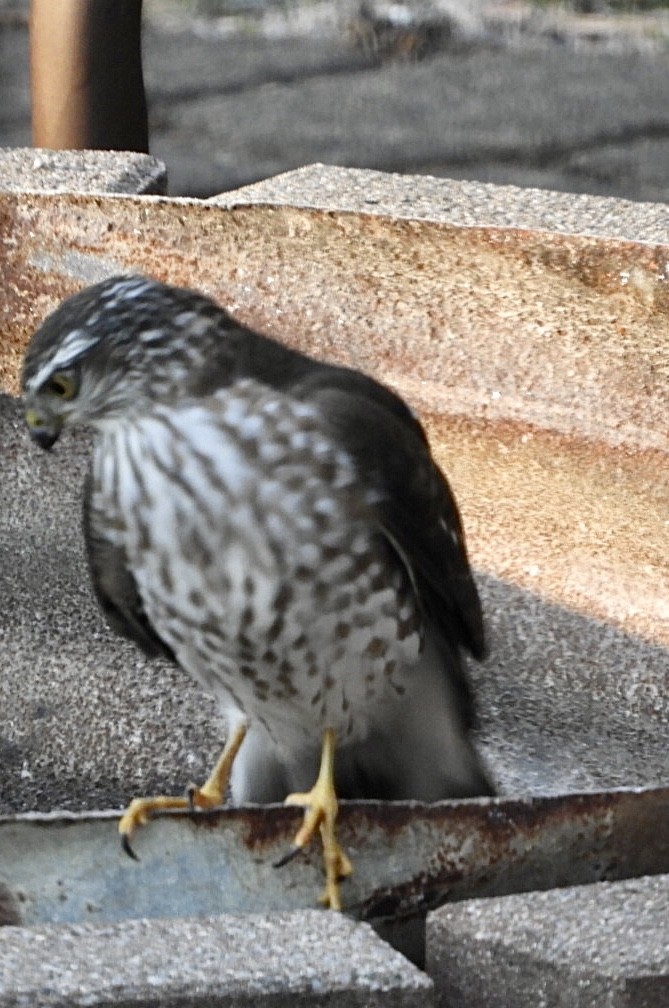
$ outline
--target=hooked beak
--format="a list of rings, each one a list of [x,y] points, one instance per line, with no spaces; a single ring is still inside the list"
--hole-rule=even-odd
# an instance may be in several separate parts
[[[48,418],[35,409],[30,408],[25,411],[25,418],[31,439],[43,449],[47,450],[51,448],[60,435],[62,428],[62,422],[59,418],[53,417]]]

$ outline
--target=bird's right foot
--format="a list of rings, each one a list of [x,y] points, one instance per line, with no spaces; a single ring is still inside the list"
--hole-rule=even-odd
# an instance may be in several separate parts
[[[321,835],[325,876],[325,886],[319,901],[326,907],[336,910],[342,909],[339,881],[352,873],[353,869],[351,862],[337,841],[335,826],[338,808],[334,784],[334,761],[335,735],[333,729],[326,729],[324,733],[320,771],[316,782],[310,792],[290,794],[285,800],[285,804],[302,806],[306,809],[303,823],[295,838],[292,850],[275,867],[280,867],[303,849],[312,839],[318,828]]]
[[[131,839],[138,828],[146,824],[155,814],[165,810],[209,809],[221,806],[224,800],[234,760],[247,732],[247,723],[241,723],[232,733],[208,779],[202,787],[190,786],[186,796],[157,796],[133,799],[120,819],[118,827],[123,851],[137,861],[138,859],[131,845]]]

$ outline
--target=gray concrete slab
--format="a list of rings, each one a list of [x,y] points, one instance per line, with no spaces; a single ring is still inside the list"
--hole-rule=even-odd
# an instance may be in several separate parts
[[[54,151],[31,148],[0,148],[0,191],[86,192],[91,193],[164,194],[167,188],[167,174],[165,165],[157,159],[148,155],[132,152],[96,151]]]
[[[187,676],[163,662],[147,662],[133,646],[113,636],[101,618],[89,587],[80,531],[80,490],[88,452],[88,439],[74,438],[65,450],[46,455],[30,448],[25,439],[19,403],[1,395],[2,475],[0,490],[0,572],[2,673],[0,680],[0,806],[1,810],[97,807],[123,807],[132,793],[169,789],[180,795],[189,779],[204,780],[224,740],[211,699],[189,681]],[[150,762],[142,753],[153,752]]]
[[[669,875],[535,893],[467,902],[446,906],[427,917],[427,968],[437,987],[437,1005],[447,1008],[601,1008],[664,1008],[669,1002]]]
[[[0,1008],[45,1008],[129,1006],[180,1008],[185,1005],[228,1008],[315,1006],[333,1008],[428,1008],[433,1002],[433,985],[426,976],[377,938],[370,926],[353,922],[337,913],[312,912],[145,921],[127,921],[120,925],[47,925],[32,929],[5,927],[0,936]]]
[[[409,220],[425,220],[462,227],[478,228],[485,227],[539,230],[561,234],[592,235],[663,244],[669,235],[669,206],[662,203],[641,203],[630,200],[456,180],[351,169],[321,164],[313,164],[245,187],[211,197],[207,203],[230,208],[252,205],[317,209]]]
[[[6,199],[5,338],[0,367],[14,388],[21,341],[63,294],[92,279],[96,270],[144,269],[173,282],[199,285],[253,324],[312,352],[366,368],[396,385],[426,417],[435,450],[456,487],[481,585],[490,633],[490,659],[474,669],[486,750],[502,790],[518,794],[662,783],[668,775],[666,674],[669,627],[665,598],[667,467],[663,441],[667,414],[664,341],[664,248],[522,231],[486,232],[475,227],[503,212],[507,193],[454,184],[318,169],[281,180],[256,202],[246,193],[231,197],[232,209],[196,202],[123,197]],[[211,702],[178,671],[149,662],[107,631],[91,597],[81,550],[78,495],[88,448],[86,438],[64,439],[49,457],[29,447],[17,402],[6,398],[0,420],[3,474],[0,531],[4,677],[0,677],[1,811],[122,807],[135,792],[182,790],[188,779],[202,780],[223,739]],[[558,230],[561,198],[529,193],[525,212],[516,192],[507,222],[551,221]],[[585,200],[587,229],[616,223],[618,203]],[[638,207],[643,236],[661,232],[666,207]],[[633,207],[620,206],[623,234],[635,238]],[[475,226],[460,230],[447,223],[451,214]],[[375,202],[361,214],[367,181]],[[573,213],[565,229],[579,229]]]

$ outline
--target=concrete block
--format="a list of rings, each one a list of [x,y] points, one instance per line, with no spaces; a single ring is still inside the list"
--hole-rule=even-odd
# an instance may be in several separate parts
[[[377,938],[371,927],[323,910],[301,913],[128,921],[118,925],[52,925],[31,929],[8,927],[0,931],[0,1008],[64,1008],[68,1006],[132,1006],[172,1008],[179,1006],[271,1006],[275,1008],[316,1005],[331,1008],[420,1008],[429,1008],[433,1003],[433,985],[426,976]]]
[[[0,191],[78,192],[83,193],[149,194],[162,195],[167,191],[167,170],[163,162],[146,154],[131,152],[89,150],[55,151],[36,148],[0,148]]]
[[[0,359],[0,387],[16,393],[23,348],[32,330],[63,296],[108,274],[134,268],[178,284],[193,285],[217,298],[242,320],[309,353],[361,368],[395,386],[424,417],[435,453],[455,487],[484,601],[490,649],[488,665],[473,668],[486,755],[500,788],[509,795],[657,784],[669,778],[667,667],[669,578],[658,558],[668,554],[666,436],[669,420],[666,253],[653,243],[669,233],[668,205],[647,206],[319,167],[229,196],[229,206],[194,201],[83,195],[0,193],[3,344]],[[206,779],[224,734],[209,698],[179,670],[144,660],[137,650],[108,631],[91,598],[80,532],[80,488],[89,453],[86,437],[66,438],[49,456],[29,446],[18,402],[0,399],[0,454],[4,466],[0,514],[0,633],[7,672],[0,678],[0,811],[121,808],[133,794],[182,791],[186,781]],[[559,233],[578,228],[590,236]],[[627,238],[591,237],[615,232]]]
[[[486,227],[585,235],[655,243],[666,243],[669,221],[669,208],[666,203],[646,203],[595,195],[559,192],[508,185],[494,185],[481,182],[345,168],[316,163],[211,197],[207,202],[230,208],[249,205],[311,209],[401,220],[423,221],[463,228]]]
[[[435,982],[437,1005],[450,1008],[644,1008],[665,1008],[669,1001],[669,876],[665,875],[487,899],[478,899],[444,907],[427,917],[427,970]]]

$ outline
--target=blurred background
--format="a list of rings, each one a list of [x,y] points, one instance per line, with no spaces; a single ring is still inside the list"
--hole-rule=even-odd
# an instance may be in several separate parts
[[[665,202],[669,197],[669,3],[584,1],[567,3],[469,0],[407,0],[398,3],[309,0],[144,0],[142,46],[150,129],[150,152],[167,163],[171,195],[210,196],[312,162],[530,186]],[[0,147],[31,145],[28,21],[29,0],[0,0]]]

